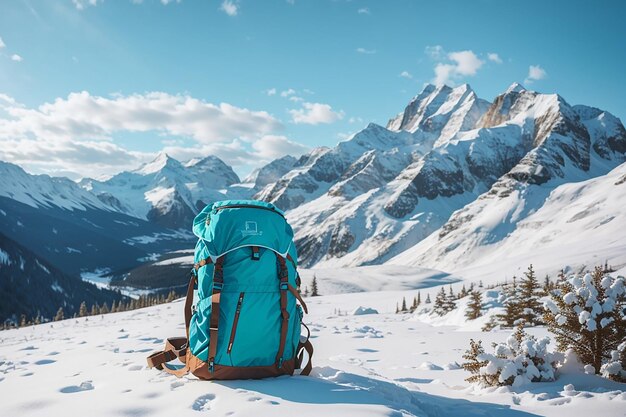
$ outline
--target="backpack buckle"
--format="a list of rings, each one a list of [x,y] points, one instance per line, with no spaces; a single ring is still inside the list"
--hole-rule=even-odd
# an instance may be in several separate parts
[[[212,374],[214,371],[214,358],[210,358],[209,361],[208,365],[209,369],[209,370]]]
[[[221,282],[214,282],[213,285],[213,289],[219,291],[221,291],[223,287],[223,283]]]
[[[289,289],[288,287],[288,283],[286,282],[281,282],[279,287],[281,291],[285,291]]]

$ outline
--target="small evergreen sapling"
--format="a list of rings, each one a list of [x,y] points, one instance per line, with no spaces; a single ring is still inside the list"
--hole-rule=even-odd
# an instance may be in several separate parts
[[[486,386],[503,386],[507,385],[520,386],[530,382],[553,381],[555,377],[556,363],[560,360],[562,355],[549,353],[547,349],[549,338],[538,340],[533,336],[527,335],[524,331],[520,324],[515,332],[509,337],[505,343],[493,343],[494,353],[490,354],[481,352],[472,340],[464,358],[469,360],[462,367],[472,373],[470,382],[477,382]]]
[[[465,316],[470,320],[474,320],[482,315],[482,294],[477,291],[471,291],[470,294],[470,300],[468,304],[468,308],[465,313]]]
[[[540,286],[534,270],[532,264],[528,268],[528,269],[524,274],[519,286],[518,300],[519,318],[522,319],[527,326],[533,326],[543,324],[542,316],[543,314],[543,308],[540,299],[542,295]]]
[[[442,287],[435,297],[435,300],[433,308],[433,313],[438,314],[436,315],[443,316],[446,312],[446,303],[447,298],[444,290],[443,287]]]
[[[319,296],[318,288],[317,283],[316,275],[314,275],[313,278],[311,286],[311,295],[312,297]]]
[[[605,275],[601,267],[596,267],[592,274],[588,273],[581,277],[574,275],[568,279],[560,281],[558,289],[551,294],[551,300],[544,305],[546,309],[544,318],[550,332],[554,333],[558,350],[564,351],[570,348],[577,354],[582,363],[592,365],[596,373],[601,373],[603,365],[609,362],[615,362],[613,351],[619,351],[621,345],[626,339],[626,281],[624,277],[613,278],[609,275]]]

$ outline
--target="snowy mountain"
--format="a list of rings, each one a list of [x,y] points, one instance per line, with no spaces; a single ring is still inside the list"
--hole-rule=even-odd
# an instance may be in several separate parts
[[[89,283],[84,282],[78,278],[67,275],[42,258],[31,251],[0,233],[0,322],[9,319],[18,324],[22,313],[29,319],[40,316],[48,319],[53,318],[60,306],[64,309],[65,314],[69,317],[78,311],[81,302],[85,301],[91,304],[115,301],[124,298],[119,294],[112,291],[100,289]]]
[[[441,229],[410,249],[391,260],[390,264],[430,266],[448,271],[463,268],[479,268],[495,260],[520,264],[533,262],[527,254],[534,254],[535,260],[545,267],[549,265],[556,270],[567,264],[571,265],[589,263],[601,264],[608,259],[615,260],[622,258],[626,251],[626,242],[618,231],[626,229],[626,214],[623,209],[626,198],[626,163],[620,165],[607,174],[584,181],[567,183],[553,187],[548,184],[541,186],[519,183],[510,183],[511,191],[487,194],[455,213]]]
[[[151,253],[182,248],[189,245],[190,236],[151,223],[119,212],[114,204],[109,204],[65,178],[52,178],[46,175],[30,175],[16,165],[0,162],[2,181],[0,185],[0,229],[4,235],[32,251],[55,267],[67,274],[77,276],[84,272],[97,270],[122,271],[138,265]]]
[[[184,164],[164,153],[160,153],[153,161],[133,171],[120,173],[105,181],[99,181],[92,179],[84,179],[79,183],[84,189],[94,194],[101,200],[113,206],[118,210],[131,216],[150,221],[162,226],[176,229],[181,228],[188,229],[196,213],[208,203],[226,198],[237,191],[228,190],[228,186],[239,183],[239,179],[232,169],[217,157],[211,156],[201,159],[192,160]]]
[[[317,148],[301,158],[292,169],[275,182],[266,186],[254,197],[272,202],[286,210],[295,231],[301,264],[308,266],[332,267],[375,264],[387,261],[405,251],[415,255],[414,246],[433,233],[438,234],[466,221],[459,213],[474,204],[484,211],[489,201],[507,196],[520,187],[539,187],[546,192],[535,198],[542,202],[552,189],[560,184],[580,181],[606,174],[625,160],[626,132],[619,119],[607,112],[585,106],[570,106],[561,96],[530,91],[515,83],[491,103],[477,97],[467,84],[454,88],[428,85],[406,106],[405,110],[390,120],[386,128],[372,124],[333,148]],[[520,208],[520,219],[530,213]],[[510,207],[520,207],[526,202],[520,201]],[[418,264],[425,259],[420,258],[411,264]]]
[[[275,160],[262,167],[253,170],[243,181],[244,184],[253,184],[254,189],[261,189],[267,185],[275,182],[292,169],[293,169],[297,162],[297,159],[292,156],[288,155]]]

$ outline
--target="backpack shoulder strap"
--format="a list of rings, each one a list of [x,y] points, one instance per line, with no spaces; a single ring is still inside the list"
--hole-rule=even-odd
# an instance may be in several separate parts
[[[164,350],[152,353],[147,359],[148,367],[151,368],[155,367],[160,370],[163,370],[180,378],[190,370],[186,362],[187,348],[187,337],[176,337],[167,339]],[[167,365],[167,363],[176,359],[178,359],[186,365],[181,368],[173,368]]]
[[[305,350],[308,354],[308,361],[306,366],[301,370],[300,375],[307,376],[309,375],[312,369],[312,359],[314,350],[311,343],[308,339],[304,342],[299,343],[296,351],[298,352],[297,357],[297,367],[301,367],[302,362]]]

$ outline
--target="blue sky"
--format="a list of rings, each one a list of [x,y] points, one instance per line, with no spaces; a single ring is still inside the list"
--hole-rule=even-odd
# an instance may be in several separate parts
[[[626,113],[626,84],[623,76],[626,65],[626,3],[617,1],[417,1],[269,0],[265,1],[57,0],[0,0],[0,159],[17,163],[30,171],[73,176],[109,174],[136,166],[163,149],[181,159],[213,153],[230,163],[240,175],[285,152],[300,153],[319,145],[331,146],[372,121],[383,125],[429,82],[469,83],[480,97],[491,100],[515,80],[540,92],[557,92],[572,104],[582,103],[606,109],[624,120]]]

